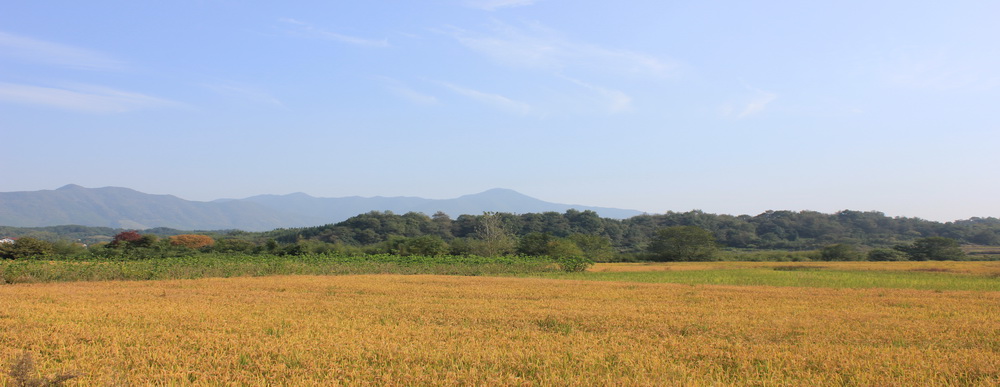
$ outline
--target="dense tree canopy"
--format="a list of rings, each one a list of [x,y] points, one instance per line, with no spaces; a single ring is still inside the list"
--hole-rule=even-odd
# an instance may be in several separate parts
[[[841,211],[831,215],[810,211],[769,211],[753,216],[718,215],[695,211],[636,216],[625,220],[602,218],[592,211],[569,210],[564,213],[550,212],[521,214],[493,213],[452,217],[440,211],[430,216],[420,213],[395,214],[387,211],[375,211],[357,215],[342,222],[320,226],[259,232],[223,231],[197,233],[218,241],[212,250],[223,252],[269,252],[286,254],[331,252],[407,254],[418,251],[487,255],[515,253],[526,254],[578,254],[596,261],[612,259],[647,259],[662,229],[681,226],[697,227],[710,234],[721,248],[755,250],[824,250],[815,259],[963,259],[954,245],[944,246],[940,239],[921,240],[927,238],[944,238],[958,244],[1000,245],[1000,218],[980,218],[944,223],[912,218],[889,217],[879,212]],[[124,247],[122,251],[137,248],[170,248],[156,240],[193,232],[159,228],[139,232],[77,226],[34,228],[0,227],[0,236],[27,237],[58,243],[61,252],[79,250],[79,243],[109,242],[108,247]]]
[[[658,230],[649,247],[649,251],[655,259],[666,261],[700,261],[710,259],[717,250],[715,238],[712,233],[700,227],[694,226],[673,226]]]
[[[958,242],[953,239],[942,237],[928,237],[917,239],[912,245],[905,245],[897,246],[897,249],[907,254],[910,260],[920,261],[935,260],[961,260],[965,258],[965,254],[961,249]]]
[[[47,255],[53,252],[54,248],[52,243],[45,241],[29,237],[24,237],[9,243],[0,243],[0,258],[5,259],[21,259],[30,257],[43,256]]]

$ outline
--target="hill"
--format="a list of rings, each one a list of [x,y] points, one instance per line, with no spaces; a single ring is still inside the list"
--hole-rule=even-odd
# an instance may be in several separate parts
[[[239,229],[249,231],[260,231],[278,228],[317,226],[342,221],[352,216],[370,211],[419,212],[430,214],[441,211],[453,216],[491,211],[519,213],[553,211],[561,212],[567,209],[592,210],[605,217],[622,218],[642,214],[638,211],[551,203],[532,198],[511,190],[497,189],[453,199],[427,199],[412,197],[372,197],[319,198],[300,193],[285,195],[261,195],[243,199],[225,199],[209,202],[189,201],[170,195],[154,195],[119,187],[87,188],[71,184],[55,190],[28,191],[0,193],[0,226],[35,227],[70,225],[139,229],[162,227],[186,230],[208,230]]]
[[[319,198],[300,193],[285,195],[263,195],[246,198],[241,201],[256,203],[281,212],[305,216],[317,216],[332,223],[341,221],[353,216],[371,211],[389,211],[400,214],[411,212],[417,212],[431,215],[439,211],[454,217],[464,214],[481,214],[486,211],[515,213],[516,214],[550,212],[564,212],[569,209],[592,210],[602,217],[617,219],[622,219],[643,214],[639,211],[554,203],[539,200],[512,190],[498,188],[450,199],[427,199],[415,197],[365,197]]]

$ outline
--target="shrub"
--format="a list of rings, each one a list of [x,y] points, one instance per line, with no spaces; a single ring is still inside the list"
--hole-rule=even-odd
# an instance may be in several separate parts
[[[560,269],[566,272],[582,272],[586,270],[593,265],[593,261],[583,257],[575,256],[577,257],[565,257],[556,259]]]

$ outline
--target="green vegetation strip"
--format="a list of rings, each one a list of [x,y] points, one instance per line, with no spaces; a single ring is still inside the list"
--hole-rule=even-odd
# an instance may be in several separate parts
[[[396,256],[392,255],[348,256],[324,255],[290,256],[223,254],[202,254],[197,256],[130,260],[86,260],[60,261],[38,260],[0,260],[0,284],[81,281],[144,280],[189,279],[209,277],[229,277],[283,275],[405,274],[476,275],[511,275],[531,273],[541,273],[560,270],[560,265],[548,258],[523,257],[500,257],[492,258],[472,256],[461,257],[445,256]]]
[[[824,270],[727,269],[707,270],[624,272],[545,273],[528,275],[546,278],[582,280],[656,283],[671,283],[695,285],[777,286],[792,287],[854,288],[880,288],[934,290],[1000,291],[1000,278],[987,276],[977,276],[964,274],[920,272],[884,271]]]

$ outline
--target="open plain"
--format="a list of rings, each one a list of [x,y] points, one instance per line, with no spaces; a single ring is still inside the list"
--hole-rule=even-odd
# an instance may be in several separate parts
[[[80,375],[67,383],[85,385],[162,384],[304,385],[486,385],[695,385],[718,384],[753,385],[997,385],[1000,375],[1000,291],[715,285],[523,278],[422,275],[347,275],[343,276],[281,276],[149,281],[118,281],[0,285],[0,360],[8,364],[24,352],[33,355],[39,376],[67,372]],[[5,373],[0,383],[13,382]]]

